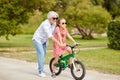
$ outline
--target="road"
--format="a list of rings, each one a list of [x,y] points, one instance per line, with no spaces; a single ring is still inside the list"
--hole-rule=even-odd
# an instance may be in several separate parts
[[[69,69],[64,70],[60,75],[55,78],[53,78],[51,77],[51,73],[50,73],[48,65],[45,65],[47,77],[43,78],[39,77],[37,73],[37,63],[32,63],[28,62],[15,59],[7,58],[0,57],[0,80],[74,80],[73,77],[72,77],[70,72]],[[120,75],[115,75],[100,73],[96,71],[87,70],[85,78],[82,80],[120,80]]]

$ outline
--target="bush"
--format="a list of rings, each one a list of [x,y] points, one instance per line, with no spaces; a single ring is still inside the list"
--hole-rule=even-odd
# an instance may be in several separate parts
[[[119,20],[116,20],[109,22],[108,26],[108,30],[107,34],[109,42],[108,45],[108,47],[113,49],[120,50],[120,21]]]

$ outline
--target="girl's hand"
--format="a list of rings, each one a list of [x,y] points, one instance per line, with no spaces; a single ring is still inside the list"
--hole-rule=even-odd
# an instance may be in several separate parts
[[[67,45],[62,43],[61,42],[60,47],[65,47]]]
[[[75,42],[74,45],[81,45],[79,43]]]
[[[74,45],[79,44],[76,42],[74,42]]]

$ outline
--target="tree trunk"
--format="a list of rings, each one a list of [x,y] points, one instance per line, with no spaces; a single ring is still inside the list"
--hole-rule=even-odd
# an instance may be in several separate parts
[[[82,39],[84,39],[88,40],[93,39],[92,32],[94,30],[89,29],[89,31],[88,31],[81,27],[77,25],[76,26],[76,27],[81,34],[82,35]]]

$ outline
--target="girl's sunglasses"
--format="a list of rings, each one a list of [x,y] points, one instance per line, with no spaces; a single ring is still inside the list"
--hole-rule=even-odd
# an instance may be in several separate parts
[[[67,24],[67,22],[64,23],[63,21],[62,25]]]

